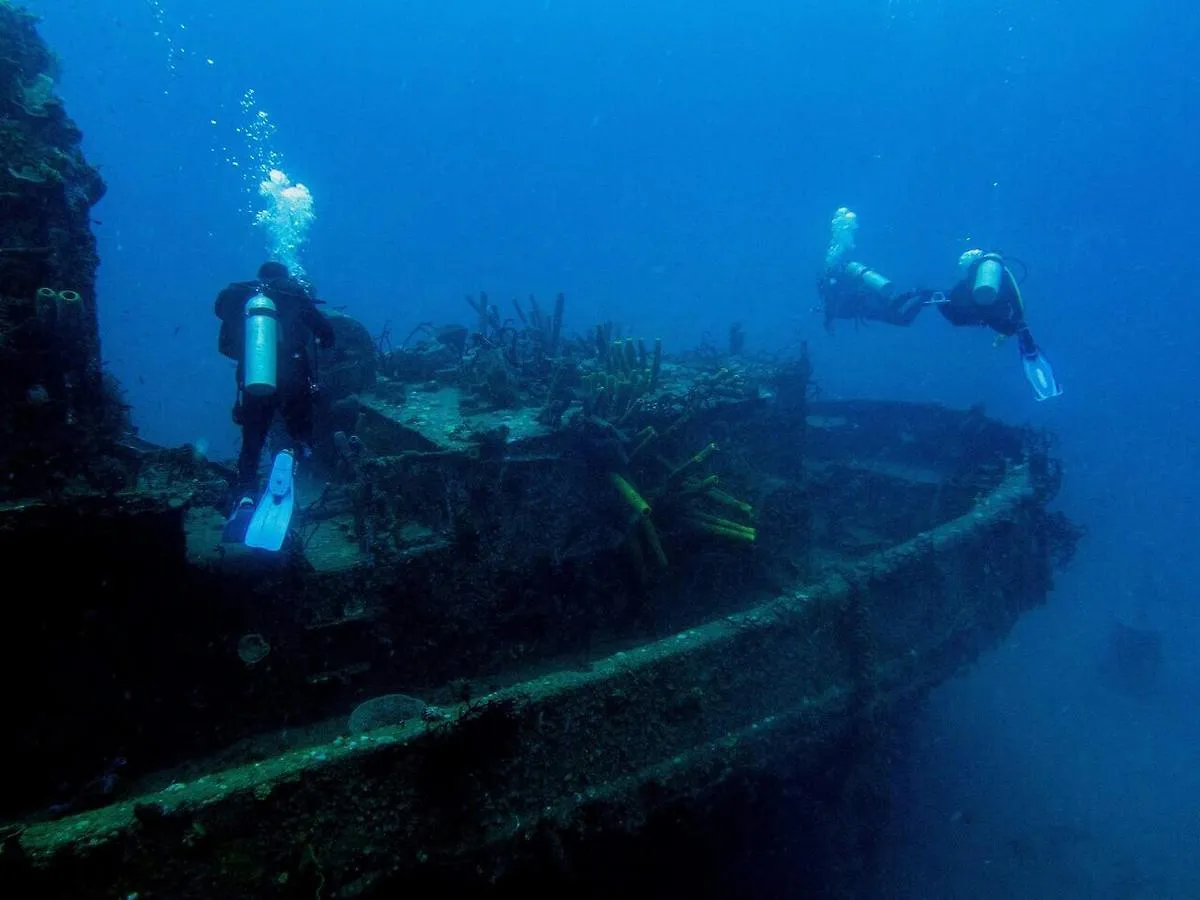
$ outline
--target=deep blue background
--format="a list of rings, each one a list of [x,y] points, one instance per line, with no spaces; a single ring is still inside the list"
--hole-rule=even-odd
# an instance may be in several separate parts
[[[378,330],[388,319],[399,336],[420,320],[468,320],[464,294],[485,289],[495,299],[566,292],[569,328],[612,317],[678,351],[743,319],[752,350],[809,339],[824,393],[987,404],[992,413],[1056,429],[1069,470],[1063,503],[1091,534],[1048,609],[1028,618],[1005,647],[937,697],[919,747],[920,766],[897,787],[901,815],[894,830],[894,896],[1200,896],[1187,856],[1200,837],[1200,776],[1196,775],[1197,599],[1190,565],[1196,553],[1197,296],[1195,123],[1200,120],[1200,16],[1193,4],[995,0],[849,0],[811,11],[794,2],[370,2],[130,0],[42,0],[43,32],[64,59],[61,91],[111,189],[97,210],[105,357],[128,390],[145,437],[170,443],[207,439],[218,457],[234,453],[231,371],[216,353],[211,297],[228,280],[248,276],[265,255],[239,101],[249,87],[278,129],[272,141],[289,175],[314,191],[317,214],[304,260],[322,295]],[[988,334],[953,330],[933,314],[910,330],[822,331],[812,287],[827,242],[829,217],[842,204],[858,211],[860,256],[901,283],[949,281],[959,252],[978,245],[1011,251],[1029,264],[1028,313],[1067,390],[1055,403],[1033,404],[1011,345],[993,350]],[[1161,696],[1135,702],[1105,692],[1093,675],[1112,615],[1141,616],[1167,630],[1171,684]]]

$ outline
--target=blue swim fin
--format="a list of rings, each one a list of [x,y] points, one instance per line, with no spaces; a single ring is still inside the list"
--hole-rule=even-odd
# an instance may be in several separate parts
[[[273,464],[267,488],[255,511],[246,533],[245,542],[246,546],[275,552],[281,548],[287,535],[295,504],[294,477],[295,463],[292,451],[283,451],[277,455]]]
[[[1032,354],[1022,356],[1022,362],[1026,378],[1034,390],[1036,400],[1042,401],[1056,397],[1062,394],[1062,389],[1056,378],[1049,362],[1040,351],[1036,351]]]

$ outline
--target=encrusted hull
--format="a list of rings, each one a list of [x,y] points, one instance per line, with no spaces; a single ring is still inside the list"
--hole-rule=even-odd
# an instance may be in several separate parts
[[[806,450],[807,513],[786,540],[771,542],[771,523],[759,521],[759,533],[777,558],[799,560],[790,583],[771,592],[749,573],[780,568],[717,553],[724,569],[736,563],[744,577],[724,576],[724,585],[659,577],[644,587],[648,602],[663,604],[653,622],[597,612],[582,628],[606,646],[582,647],[571,637],[513,655],[511,671],[496,663],[520,636],[494,626],[466,643],[458,696],[433,691],[437,711],[375,731],[346,735],[344,724],[301,746],[231,764],[230,756],[188,769],[180,758],[172,783],[55,821],[27,823],[9,843],[4,877],[55,896],[289,897],[287,884],[334,898],[440,882],[466,889],[593,870],[599,857],[628,852],[666,811],[689,816],[693,828],[713,827],[717,808],[751,798],[765,780],[786,777],[800,794],[868,735],[1002,638],[1022,613],[1045,600],[1053,562],[1074,540],[1068,525],[1044,507],[1058,486],[1052,461],[1029,435],[985,419],[933,407],[849,403],[816,405],[795,437]],[[255,707],[254,690],[324,694],[311,708],[349,708],[356,699],[412,682],[379,671],[419,650],[427,635],[388,629],[383,611],[397,583],[362,561],[332,573],[312,569],[288,575],[294,615],[311,616],[304,597],[354,587],[377,612],[359,632],[341,648],[362,654],[383,629],[389,646],[334,678],[314,685],[300,646],[280,640],[278,672],[245,669],[241,696],[226,684],[225,728],[244,715],[246,732],[270,718]],[[180,538],[181,571],[239,596],[278,577],[189,556]],[[525,565],[526,627],[539,634],[558,620],[538,600],[543,571]],[[741,418],[745,443],[729,438],[730,449],[753,446],[771,411],[757,402]],[[756,464],[764,478],[782,463],[766,443]],[[598,543],[577,567],[614,560],[613,549]],[[400,554],[387,564],[421,579],[422,564]],[[854,516],[847,497],[887,498],[888,511],[868,501]],[[174,603],[213,603],[212,595],[184,593]],[[171,512],[179,528],[205,506]],[[444,550],[426,541],[430,559],[449,565]],[[852,547],[835,553],[834,535],[853,535]],[[497,566],[499,557],[481,552],[475,565]],[[691,564],[668,538],[676,567]],[[210,636],[197,633],[176,642],[211,644]],[[478,615],[501,615],[494,607],[473,606]],[[700,613],[687,607],[688,584]]]

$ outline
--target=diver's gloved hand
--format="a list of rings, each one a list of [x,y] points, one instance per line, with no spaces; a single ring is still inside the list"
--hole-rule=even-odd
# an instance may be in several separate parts
[[[901,293],[893,298],[890,305],[891,315],[875,316],[893,324],[906,326],[912,323],[924,307],[947,302],[944,292],[930,289],[915,289]]]

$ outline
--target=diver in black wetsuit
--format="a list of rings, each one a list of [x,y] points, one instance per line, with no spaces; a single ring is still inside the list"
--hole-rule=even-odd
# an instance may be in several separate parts
[[[219,345],[220,353],[237,361],[237,395],[232,418],[243,430],[234,503],[257,496],[259,460],[275,413],[281,411],[297,460],[311,454],[314,395],[309,345],[312,336],[323,349],[334,345],[334,330],[307,285],[292,276],[284,264],[270,260],[259,267],[257,280],[230,283],[216,298],[215,313],[222,321]],[[247,322],[253,330],[247,341]]]
[[[924,289],[897,293],[890,280],[860,263],[837,260],[828,266],[817,283],[827,329],[837,319],[872,320],[900,326],[910,325],[925,306],[935,305],[944,317],[954,326],[985,326],[998,333],[997,341],[1016,335],[1025,374],[1038,400],[1046,400],[1062,393],[1051,366],[1035,342],[1027,322],[1019,283],[1000,254],[972,250],[959,259],[960,279],[948,292]]]

